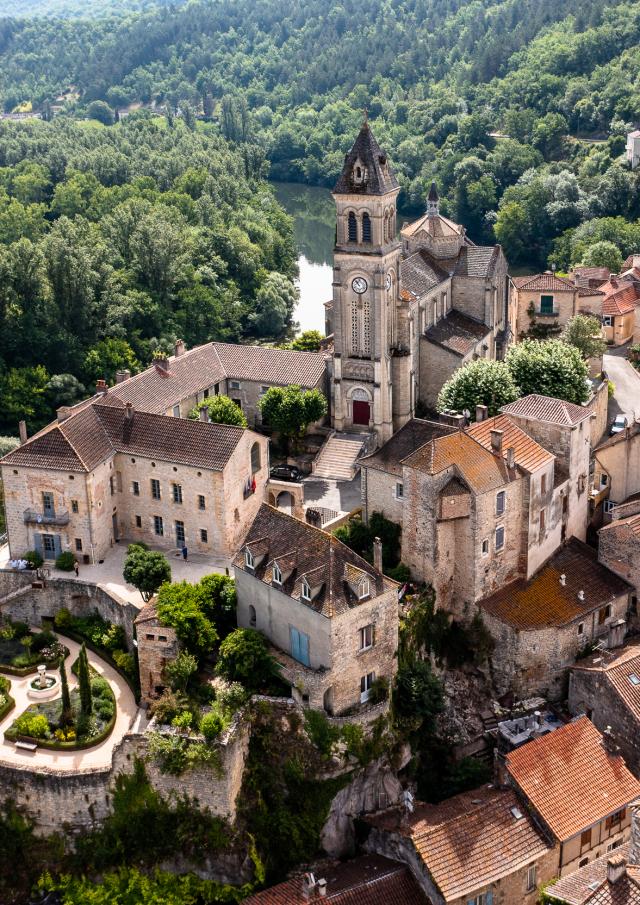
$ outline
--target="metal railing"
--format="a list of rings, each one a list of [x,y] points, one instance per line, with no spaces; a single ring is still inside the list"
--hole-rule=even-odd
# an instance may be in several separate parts
[[[48,513],[42,512],[32,509],[26,509],[24,512],[24,522],[28,524],[32,523],[46,525],[52,525],[63,526],[69,524],[69,515],[68,511],[64,510],[55,513]]]

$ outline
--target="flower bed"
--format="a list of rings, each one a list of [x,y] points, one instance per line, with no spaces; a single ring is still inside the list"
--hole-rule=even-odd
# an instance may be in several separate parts
[[[62,726],[62,699],[36,703],[27,708],[4,734],[5,738],[10,741],[24,741],[33,742],[40,747],[57,750],[77,750],[95,746],[108,737],[114,727],[117,716],[115,697],[107,681],[93,672],[91,677],[92,713],[89,717],[83,717],[80,710],[80,696],[78,688],[71,690],[71,722]]]
[[[0,627],[0,671],[15,676],[25,676],[35,672],[38,665],[43,663],[50,668],[55,667],[62,656],[68,656],[69,651],[60,642],[52,632],[44,631],[34,634],[25,623],[17,622],[7,622]]]
[[[4,719],[9,712],[15,707],[15,702],[9,693],[10,689],[10,684],[9,680],[0,675],[0,721]]]

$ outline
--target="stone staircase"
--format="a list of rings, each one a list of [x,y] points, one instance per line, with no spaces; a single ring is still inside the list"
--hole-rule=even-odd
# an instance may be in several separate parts
[[[341,433],[333,432],[321,449],[319,454],[313,465],[313,475],[317,477],[345,481],[351,481],[357,472],[356,461],[361,453],[367,435],[354,433]]]

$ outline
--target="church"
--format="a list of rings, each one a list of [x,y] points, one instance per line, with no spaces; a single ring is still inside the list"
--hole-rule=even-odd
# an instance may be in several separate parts
[[[400,189],[386,155],[377,144],[366,118],[332,192],[336,204],[337,222],[333,272],[333,300],[327,304],[327,335],[332,334],[334,350],[330,376],[332,424],[337,431],[370,430],[380,446],[412,417],[435,409],[438,392],[458,367],[478,358],[502,358],[512,335],[509,323],[507,262],[500,246],[478,247],[466,235],[465,228],[440,214],[437,187],[432,183],[425,215],[397,231],[397,199]]]

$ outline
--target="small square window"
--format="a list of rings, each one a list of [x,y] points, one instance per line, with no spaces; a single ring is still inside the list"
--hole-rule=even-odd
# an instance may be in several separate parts
[[[157,639],[161,642],[167,642],[167,636],[159,635]]]
[[[153,634],[147,633],[146,636],[146,640],[150,640],[151,641],[155,640],[155,636]]]
[[[207,529],[200,529],[200,539],[202,543],[208,543],[208,533]]]
[[[235,389],[236,390],[240,389],[241,385],[239,381],[235,381],[231,380],[229,385],[231,389]]]
[[[612,316],[603,316],[603,325],[607,327],[609,327],[613,326],[613,320]]]
[[[77,500],[73,500],[72,499],[71,504],[72,513],[76,513],[76,515],[79,511],[79,505]]]
[[[261,391],[260,389],[261,395],[262,395],[266,394],[270,388],[269,386],[261,386]]]
[[[606,487],[608,483],[608,475],[604,473],[600,475],[600,486],[602,487]]]
[[[142,519],[140,515],[136,515],[135,518],[135,524],[136,528],[141,528],[142,526]]]
[[[603,508],[605,513],[609,513],[615,508],[616,504],[614,501],[608,499],[604,501]]]
[[[82,539],[80,538],[75,538],[75,549],[78,553],[82,551]]]
[[[582,636],[584,633],[584,623],[582,622],[578,624],[577,631],[578,636]]]

